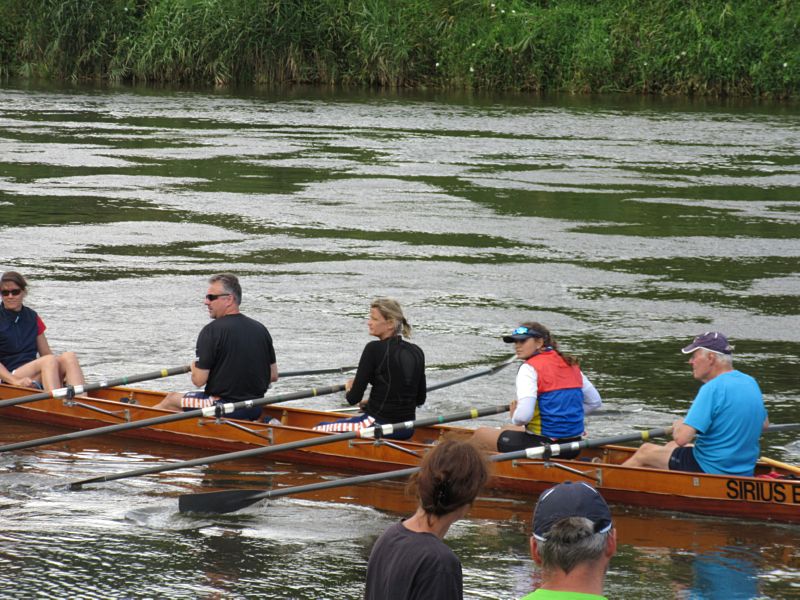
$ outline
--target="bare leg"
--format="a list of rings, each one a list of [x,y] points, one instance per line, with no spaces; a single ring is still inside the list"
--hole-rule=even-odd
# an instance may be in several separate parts
[[[481,427],[476,429],[472,437],[472,441],[483,450],[488,451],[498,451],[497,444],[501,429],[489,427]]]
[[[650,443],[643,443],[630,459],[621,464],[628,467],[645,467],[669,470],[669,460],[673,452],[678,446],[677,442],[672,441],[663,446]]]
[[[59,368],[57,358],[53,355],[44,355],[18,368],[14,371],[14,375],[18,377],[28,378],[40,381],[45,391],[50,391],[59,387],[61,382],[59,375]]]
[[[84,376],[76,355],[74,352],[66,352],[58,356],[59,373],[62,380],[68,385],[81,385],[85,384]]]
[[[156,404],[153,408],[163,409],[177,411],[182,410],[181,404],[181,400],[184,394],[180,392],[169,392],[165,397],[160,403]]]

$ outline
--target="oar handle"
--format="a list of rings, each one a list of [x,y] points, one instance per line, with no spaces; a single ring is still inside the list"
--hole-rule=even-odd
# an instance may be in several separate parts
[[[177,367],[109,380],[103,380],[99,382],[75,386],[69,386],[31,395],[0,401],[0,408],[18,405],[51,398],[66,398],[105,388],[161,378],[184,373],[191,371],[189,364]]]

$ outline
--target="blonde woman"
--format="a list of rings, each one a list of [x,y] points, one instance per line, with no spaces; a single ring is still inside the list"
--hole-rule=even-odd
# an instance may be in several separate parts
[[[383,424],[414,420],[416,407],[422,405],[426,399],[425,359],[423,351],[416,345],[404,340],[403,336],[410,337],[411,328],[398,302],[390,298],[378,298],[372,302],[367,323],[369,334],[379,339],[367,343],[362,353],[355,377],[347,382],[346,400],[352,405],[358,404],[363,412],[355,417],[332,422],[320,423],[314,429],[330,432],[352,431],[372,426],[374,423]],[[396,439],[406,439],[413,435],[413,430],[408,429],[385,437]],[[370,390],[368,399],[363,399],[368,385]]]

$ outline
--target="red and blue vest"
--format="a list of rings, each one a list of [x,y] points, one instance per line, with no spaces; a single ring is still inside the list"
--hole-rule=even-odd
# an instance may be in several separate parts
[[[529,432],[555,439],[580,436],[584,433],[583,386],[582,373],[577,365],[569,365],[555,350],[544,350],[525,361],[537,372],[537,399],[533,417],[526,427]]]

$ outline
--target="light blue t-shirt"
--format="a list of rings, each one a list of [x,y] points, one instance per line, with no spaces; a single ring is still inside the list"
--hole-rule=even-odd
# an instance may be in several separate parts
[[[763,402],[760,388],[754,378],[734,369],[717,376],[703,385],[698,392],[683,422],[699,431],[695,442],[694,457],[706,473],[752,476],[760,451],[759,442],[764,421],[767,415]]]

